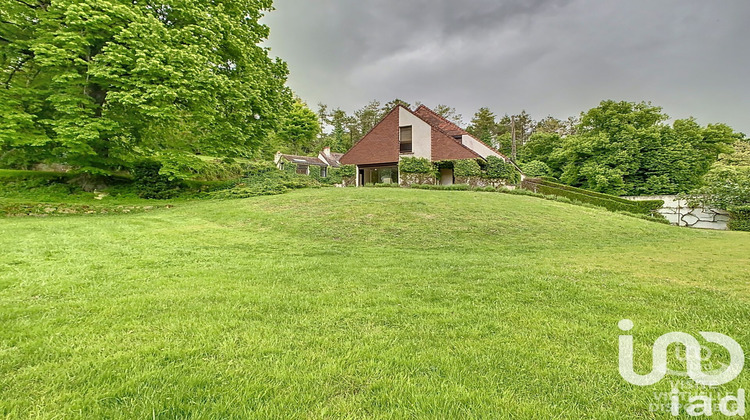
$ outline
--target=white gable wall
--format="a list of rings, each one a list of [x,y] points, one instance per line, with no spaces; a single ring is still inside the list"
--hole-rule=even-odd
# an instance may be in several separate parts
[[[478,154],[485,159],[489,156],[494,156],[502,159],[501,155],[485,145],[471,136],[467,135],[462,135],[462,144],[469,148]]]
[[[412,126],[412,143],[413,155],[408,155],[410,156],[431,159],[431,126],[401,106],[399,109],[399,127]]]

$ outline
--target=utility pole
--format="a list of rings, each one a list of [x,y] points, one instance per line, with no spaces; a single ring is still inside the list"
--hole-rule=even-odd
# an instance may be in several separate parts
[[[511,155],[513,162],[514,160],[515,163],[516,159],[517,152],[516,137],[515,116],[515,115],[511,116],[511,135],[512,137],[511,142],[512,140],[511,149]]]

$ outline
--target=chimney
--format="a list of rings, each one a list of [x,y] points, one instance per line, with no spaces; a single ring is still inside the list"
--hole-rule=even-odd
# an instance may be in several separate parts
[[[327,146],[323,149],[322,153],[327,157],[330,157],[331,155],[331,148]]]

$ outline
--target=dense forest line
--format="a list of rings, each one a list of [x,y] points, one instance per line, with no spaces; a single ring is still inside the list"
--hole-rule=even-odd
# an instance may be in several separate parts
[[[550,116],[537,120],[524,111],[517,114],[505,114],[499,117],[488,108],[480,108],[466,125],[453,107],[441,104],[434,107],[435,111],[462,127],[519,164],[527,175],[553,177],[562,182],[574,186],[616,195],[641,195],[687,193],[703,185],[703,179],[722,156],[730,154],[736,149],[743,150],[748,144],[745,135],[722,123],[699,125],[694,118],[680,119],[668,123],[669,118],[660,107],[650,103],[604,100],[597,106],[576,116],[562,120]],[[396,99],[383,104],[375,100],[351,113],[319,103],[317,114],[298,101],[296,106],[300,111],[281,125],[299,134],[304,131],[300,127],[308,127],[304,135],[279,137],[268,143],[268,152],[278,148],[297,153],[313,153],[327,145],[337,152],[345,152],[374,126],[397,103],[413,108],[419,105]]]

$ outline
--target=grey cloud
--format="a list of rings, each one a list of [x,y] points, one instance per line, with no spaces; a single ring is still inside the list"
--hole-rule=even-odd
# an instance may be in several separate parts
[[[750,134],[750,122],[746,116],[750,102],[750,84],[746,78],[750,64],[750,51],[746,44],[750,36],[750,4],[743,1],[709,2],[670,0],[656,2],[641,0],[629,2],[573,0],[494,1],[400,0],[322,0],[318,1],[276,0],[277,10],[265,18],[272,31],[268,46],[291,66],[290,86],[312,105],[319,101],[353,111],[373,98],[385,101],[398,97],[430,104],[445,103],[456,107],[468,118],[481,106],[488,106],[499,114],[528,110],[537,119],[549,114],[564,118],[596,105],[601,99],[651,100],[677,119],[693,115],[702,123],[722,121]]]

